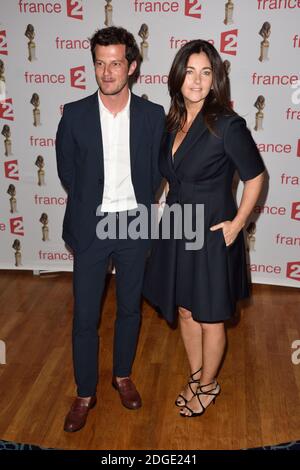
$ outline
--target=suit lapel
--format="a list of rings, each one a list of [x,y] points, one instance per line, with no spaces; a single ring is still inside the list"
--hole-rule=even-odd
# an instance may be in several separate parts
[[[138,101],[133,93],[131,93],[130,112],[130,152],[131,172],[133,176],[133,170],[137,155],[140,140],[143,134],[143,114],[141,111]]]
[[[188,154],[192,146],[194,146],[199,139],[200,139],[202,135],[207,129],[204,122],[203,113],[199,112],[191,126],[186,136],[178,148],[174,155],[174,170],[177,170],[180,164],[184,161]]]
[[[91,150],[91,156],[94,160],[93,164],[94,164],[95,169],[99,176],[103,180],[104,176],[103,149],[102,136],[100,120],[100,113],[98,97],[98,89],[95,94],[91,96],[91,106],[88,113],[87,113],[85,122],[81,124],[86,127],[88,131],[86,137],[90,140],[89,147]]]

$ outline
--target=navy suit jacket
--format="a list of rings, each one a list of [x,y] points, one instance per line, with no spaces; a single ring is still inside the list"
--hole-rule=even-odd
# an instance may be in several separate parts
[[[63,240],[75,251],[83,251],[91,244],[95,237],[97,220],[96,211],[102,200],[104,184],[104,173],[103,152],[99,105],[97,92],[81,100],[66,104],[58,128],[56,139],[56,151],[58,174],[61,181],[68,193],[68,200],[63,225]],[[136,199],[138,204],[143,204],[149,208],[154,201],[155,194],[161,182],[161,176],[158,169],[158,160],[161,140],[165,122],[165,115],[163,107],[137,96],[132,93],[130,107],[130,154],[132,182]]]

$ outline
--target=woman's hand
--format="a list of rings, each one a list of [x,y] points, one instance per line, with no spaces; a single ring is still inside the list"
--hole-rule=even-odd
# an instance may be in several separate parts
[[[214,231],[222,229],[225,242],[226,246],[229,246],[234,242],[242,228],[244,224],[242,224],[234,220],[232,221],[225,221],[211,227],[210,228],[211,231]]]

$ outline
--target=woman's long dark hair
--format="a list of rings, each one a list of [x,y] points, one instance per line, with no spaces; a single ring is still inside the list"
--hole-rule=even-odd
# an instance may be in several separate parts
[[[181,92],[181,88],[185,80],[187,64],[190,56],[195,53],[205,53],[210,61],[212,68],[213,79],[212,84],[213,88],[205,99],[202,109],[205,123],[211,132],[214,132],[214,121],[219,114],[224,113],[233,114],[234,112],[231,107],[230,100],[230,89],[228,76],[219,53],[209,42],[200,39],[187,42],[177,53],[172,64],[168,80],[168,87],[171,100],[170,110],[167,116],[167,130],[171,132],[180,130],[185,124],[187,117],[187,111],[185,105],[183,96]]]

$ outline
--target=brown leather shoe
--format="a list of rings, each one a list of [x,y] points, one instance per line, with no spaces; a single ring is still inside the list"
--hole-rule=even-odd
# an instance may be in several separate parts
[[[65,419],[64,428],[64,432],[75,432],[81,429],[85,425],[87,418],[89,410],[95,406],[97,401],[96,396],[92,396],[87,403],[85,399],[78,397],[73,401],[71,408]]]
[[[129,409],[139,409],[142,405],[142,401],[140,396],[134,384],[130,378],[123,378],[117,382],[116,377],[113,377],[112,384],[115,389],[119,392],[120,398],[123,405],[124,406]]]

